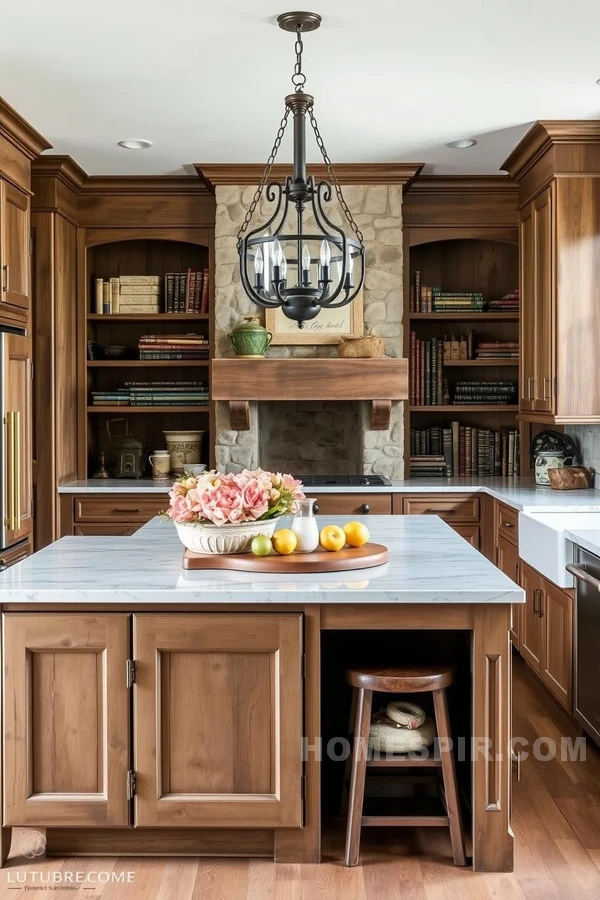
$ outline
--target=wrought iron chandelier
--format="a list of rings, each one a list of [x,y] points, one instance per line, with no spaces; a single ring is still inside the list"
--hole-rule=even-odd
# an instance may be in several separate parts
[[[345,200],[322,139],[313,110],[314,97],[304,91],[306,77],[302,70],[303,33],[318,29],[322,18],[316,13],[293,12],[280,15],[277,21],[282,30],[296,33],[296,61],[291,81],[296,91],[285,98],[285,111],[261,180],[237,236],[242,284],[250,299],[261,308],[279,308],[302,329],[304,322],[316,317],[322,309],[336,309],[351,303],[362,287],[365,269],[365,251],[362,235]],[[291,113],[293,117],[293,171],[282,184],[268,180]],[[315,181],[312,175],[307,175],[306,150],[306,121],[308,117],[331,181]],[[349,235],[329,218],[323,206],[332,202],[334,193],[353,234]],[[254,214],[263,192],[275,210],[267,221],[250,230]]]

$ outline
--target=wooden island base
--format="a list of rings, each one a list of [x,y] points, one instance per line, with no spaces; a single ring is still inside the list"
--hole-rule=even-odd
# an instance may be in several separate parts
[[[513,868],[513,837],[510,825],[511,765],[510,757],[511,663],[509,639],[510,603],[466,603],[308,604],[132,604],[114,613],[111,604],[34,604],[3,604],[4,648],[4,799],[3,858],[9,850],[10,826],[47,827],[47,848],[50,855],[264,856],[279,862],[318,863],[321,853],[321,764],[315,751],[321,732],[321,632],[325,630],[460,630],[472,632],[472,734],[477,739],[472,765],[472,815],[473,869],[501,873]],[[303,742],[309,749],[304,766],[301,761]]]

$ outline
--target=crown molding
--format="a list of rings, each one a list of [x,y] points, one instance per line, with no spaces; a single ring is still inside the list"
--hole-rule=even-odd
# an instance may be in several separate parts
[[[31,160],[40,155],[44,150],[51,149],[52,145],[9,105],[4,99],[0,98],[0,134],[8,140]]]
[[[204,195],[211,193],[203,181],[194,175],[170,176],[155,176],[151,175],[141,176],[95,176],[88,176],[81,188],[81,193],[87,195],[95,194],[104,195],[108,194],[129,195]]]
[[[518,192],[518,184],[508,175],[443,176],[430,175],[428,176],[421,176],[410,185],[408,191],[411,195],[440,194],[459,194],[463,195],[484,193],[505,195]]]
[[[39,157],[32,164],[32,177],[50,177],[55,178],[77,193],[88,178],[87,174],[75,161],[71,156],[47,154]]]
[[[421,173],[424,163],[339,163],[334,166],[334,170],[341,185],[358,184],[401,184],[405,188]],[[193,164],[200,178],[211,192],[219,185],[256,185],[260,183],[265,167],[263,163],[224,163],[202,164]],[[291,171],[291,163],[274,164],[270,172],[273,181],[282,181]],[[327,168],[324,164],[308,164],[308,172],[318,180],[330,178]]]
[[[600,143],[600,120],[540,120],[535,122],[502,165],[501,169],[507,171],[511,177],[518,180],[531,168],[553,144],[563,144]]]

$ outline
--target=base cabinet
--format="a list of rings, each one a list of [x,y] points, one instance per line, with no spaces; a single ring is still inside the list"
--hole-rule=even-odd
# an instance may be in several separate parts
[[[129,650],[129,616],[123,615],[43,614],[7,614],[3,615],[4,673],[4,825],[67,826],[123,826],[129,824],[130,816],[126,789],[130,755],[129,736],[129,694],[124,676]]]
[[[303,825],[302,759],[303,695],[302,615],[298,613],[212,613],[166,614],[4,614],[4,645],[4,825],[72,828],[140,826],[185,828],[280,829]]]
[[[501,536],[497,539],[496,558],[496,566],[513,581],[519,584],[520,570],[520,562],[517,548],[510,542]],[[523,608],[521,604],[511,604],[511,625],[510,630],[512,643],[518,649],[520,649],[521,641],[521,632],[522,628],[521,624]]]
[[[573,594],[558,588],[525,563],[521,561],[521,585],[526,593],[526,601],[523,612],[520,651],[526,661],[565,708],[572,710],[573,623]]]

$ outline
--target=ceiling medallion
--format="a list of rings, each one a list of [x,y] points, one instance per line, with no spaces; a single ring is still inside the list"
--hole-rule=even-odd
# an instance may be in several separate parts
[[[313,110],[314,97],[304,91],[306,77],[302,70],[303,34],[320,28],[321,18],[317,13],[292,12],[279,15],[277,22],[282,29],[296,34],[295,50],[296,60],[291,81],[295,90],[285,98],[285,111],[261,180],[237,236],[241,278],[246,293],[257,306],[264,308],[281,308],[283,313],[303,328],[304,322],[316,318],[322,309],[336,309],[351,303],[362,287],[365,270],[365,251],[362,235],[345,200],[322,139]],[[268,179],[289,120],[290,112],[293,118],[293,169],[282,184]],[[312,175],[307,175],[306,150],[306,122],[308,118],[328,172],[329,180],[316,182]],[[352,234],[332,222],[324,208],[335,196]],[[250,230],[254,215],[263,193],[274,209],[269,219]]]

